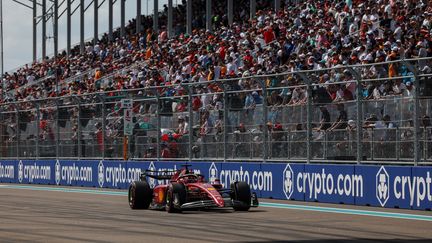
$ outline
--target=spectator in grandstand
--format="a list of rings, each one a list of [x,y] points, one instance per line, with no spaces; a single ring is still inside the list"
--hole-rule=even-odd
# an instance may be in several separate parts
[[[333,101],[334,102],[349,101],[354,99],[353,95],[351,91],[347,89],[346,84],[341,84],[336,86],[339,88],[337,88],[336,97]]]
[[[276,123],[272,129],[271,136],[273,141],[272,146],[272,157],[284,157],[286,154],[286,149],[285,145],[286,137],[282,124],[278,123]]]
[[[319,125],[315,130],[319,132],[321,131],[325,131],[329,128],[331,127],[330,118],[330,114],[326,107],[324,106],[320,106],[321,116]]]
[[[186,121],[184,116],[179,116],[178,119],[178,126],[176,130],[174,131],[181,136],[185,134],[188,134],[189,125],[188,124]]]
[[[347,125],[348,117],[347,113],[344,108],[344,104],[340,103],[338,103],[337,106],[337,110],[339,111],[339,115],[335,122],[334,122],[328,130],[328,131],[332,131],[338,129],[345,129]]]
[[[392,88],[395,95],[401,95],[406,96],[407,94],[407,88],[405,84],[403,83],[401,79],[396,79],[394,83]]]
[[[406,88],[407,86],[406,92],[406,96],[410,97],[414,97],[415,92],[414,85],[413,86],[412,81],[411,83],[410,81],[406,83]]]
[[[167,142],[162,142],[161,145],[161,157],[164,158],[173,158],[173,156],[172,156],[170,148],[168,146]]]
[[[424,115],[421,120],[421,124],[424,128],[428,128],[432,126],[431,120],[429,116],[425,115]]]
[[[346,126],[347,131],[352,132],[356,129],[356,122],[353,120],[349,120],[347,124],[347,128]]]
[[[238,157],[247,157],[249,154],[248,147],[249,147],[247,143],[249,141],[248,139],[250,136],[244,124],[240,123],[236,128],[234,132],[234,140],[235,142],[233,148],[233,154]]]

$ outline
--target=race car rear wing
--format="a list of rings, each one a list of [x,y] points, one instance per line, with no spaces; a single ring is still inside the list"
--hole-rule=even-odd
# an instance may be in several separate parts
[[[146,178],[144,177],[148,177],[153,178],[159,180],[168,180],[172,178],[172,177],[176,172],[177,171],[172,171],[168,170],[164,171],[158,171],[146,170],[145,172],[141,173],[141,178],[142,180]]]

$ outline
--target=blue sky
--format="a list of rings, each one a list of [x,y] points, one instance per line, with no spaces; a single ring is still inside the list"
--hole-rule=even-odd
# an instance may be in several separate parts
[[[17,4],[11,0],[4,0],[3,5],[4,37],[4,62],[5,71],[9,71],[28,63],[32,63],[32,10]],[[107,32],[108,28],[108,7],[107,0],[99,10],[99,33]],[[93,5],[87,11],[85,15],[85,39],[93,37]],[[59,50],[66,48],[66,19],[64,14],[59,21]],[[72,43],[79,43],[79,16],[78,11],[72,16]],[[136,0],[126,0],[126,21],[135,17],[136,13]],[[120,25],[120,1],[117,1],[114,6],[114,26],[117,27]],[[152,12],[153,8],[153,0],[147,0],[142,0],[142,12],[144,15],[147,11],[147,1],[148,1],[148,12]],[[40,58],[41,52],[41,25],[38,25],[38,58]],[[47,39],[47,54],[53,53],[53,43],[52,39]],[[52,20],[47,23],[47,36],[52,36]],[[168,0],[159,0],[159,8],[166,4]],[[75,0],[72,7],[78,6],[79,1]],[[173,0],[174,4],[181,3],[181,0]],[[92,0],[85,0],[86,7]],[[61,13],[63,8],[58,11]],[[42,15],[39,11],[38,15]]]

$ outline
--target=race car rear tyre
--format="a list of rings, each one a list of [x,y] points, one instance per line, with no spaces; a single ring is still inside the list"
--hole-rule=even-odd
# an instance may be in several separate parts
[[[153,194],[152,190],[149,185],[146,181],[133,181],[129,187],[128,198],[129,202],[129,206],[133,209],[148,209],[150,204],[152,200],[152,194]]]
[[[166,211],[169,213],[179,213],[182,211],[179,207],[186,202],[186,190],[184,185],[182,184],[176,183],[172,183],[169,187],[167,192],[166,201]]]
[[[250,186],[245,182],[235,182],[231,184],[231,188],[232,194],[231,196],[233,200],[241,202],[241,205],[236,204],[235,203],[233,207],[235,211],[247,211],[250,209],[251,203],[251,195]]]

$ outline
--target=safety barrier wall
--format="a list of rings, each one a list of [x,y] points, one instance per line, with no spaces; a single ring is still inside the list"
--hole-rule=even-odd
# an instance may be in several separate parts
[[[248,163],[192,162],[195,173],[203,174],[210,182],[218,178],[225,187],[236,181],[247,181],[260,198],[268,198],[318,202],[376,206],[380,207],[431,210],[432,206],[431,177],[432,167],[352,165],[265,163]],[[26,160],[0,161],[0,183],[40,184],[126,189],[131,181],[138,180],[141,173],[145,170],[172,170],[180,168],[184,162],[165,162],[84,161],[48,160],[44,161]],[[150,185],[154,186],[166,182],[148,178]]]

